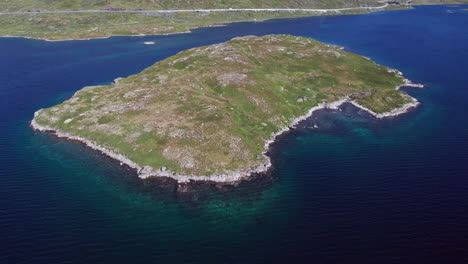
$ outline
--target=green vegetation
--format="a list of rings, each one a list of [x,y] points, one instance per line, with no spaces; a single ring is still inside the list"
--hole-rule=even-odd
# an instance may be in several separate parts
[[[59,0],[4,0],[0,2],[0,10],[16,11],[33,10],[75,10],[112,8],[160,10],[163,9],[199,9],[222,8],[315,8],[337,8],[348,7],[371,6],[378,6],[382,4],[377,0],[232,0],[228,1],[224,0]]]
[[[179,174],[207,175],[251,168],[264,162],[264,143],[274,133],[291,124],[292,120],[307,113],[313,107],[324,102],[331,102],[350,96],[360,104],[378,113],[400,107],[407,102],[407,95],[403,91],[395,90],[396,86],[403,84],[403,78],[394,72],[365,58],[307,38],[284,35],[271,35],[260,37],[251,36],[236,38],[224,43],[191,49],[159,62],[139,73],[128,77],[110,85],[86,87],[79,91],[70,99],[59,105],[39,111],[35,119],[38,124],[88,139],[117,153],[123,154],[142,167],[149,166],[155,169],[165,167]]]
[[[378,0],[232,0],[228,1],[222,0],[157,0],[96,0],[92,1],[88,0],[63,0],[59,1],[53,0],[4,0],[0,2],[0,11],[7,11],[11,12],[16,11],[41,10],[96,10],[110,8],[135,9],[157,10],[172,9],[204,9],[219,8],[223,9],[234,8],[323,8],[327,9],[372,6],[381,6],[385,1]],[[402,5],[407,3],[415,5],[460,4],[468,4],[468,0],[388,0],[385,2],[397,3]]]
[[[382,6],[384,2],[377,0],[237,0],[230,1],[218,0],[186,0],[182,1],[164,0],[101,0],[97,1],[83,0],[65,0],[61,1],[49,0],[5,0],[0,2],[0,12],[22,12],[18,14],[6,14],[0,15],[0,36],[10,36],[40,38],[51,40],[86,39],[108,37],[118,35],[150,35],[186,32],[194,28],[218,25],[231,22],[250,21],[259,21],[268,19],[325,15],[361,14],[378,10],[359,9],[335,11],[324,13],[309,11],[239,11],[217,12],[156,13],[152,12],[128,13],[119,12],[111,13],[56,13],[52,14],[40,13],[29,13],[33,11],[88,10],[136,10],[201,9],[218,8],[222,9],[237,8],[319,8],[323,9],[369,7]],[[400,0],[392,0],[386,10],[409,8],[407,4],[468,4],[468,0],[416,0],[412,1]]]
[[[0,2],[0,12],[8,13],[0,15],[0,36],[10,36],[40,38],[51,40],[85,39],[106,37],[118,35],[153,35],[185,32],[198,27],[213,26],[230,22],[251,21],[258,21],[277,18],[302,17],[306,16],[327,15],[360,14],[380,10],[361,9],[361,7],[370,7],[381,6],[385,4],[377,0],[238,0],[231,1],[217,0],[187,0],[183,1],[161,0],[133,0],[129,1],[121,0],[103,0],[99,1],[79,0],[66,0],[62,1],[46,0],[6,0]],[[235,8],[320,8],[324,9],[343,8],[358,8],[353,10],[330,11],[326,13],[311,11],[236,11],[214,12],[195,12],[173,13],[142,12],[125,13],[118,10],[148,10],[189,9],[212,9],[214,8],[224,9]],[[100,13],[38,13],[38,11],[100,10],[102,9],[111,10],[118,12]],[[408,8],[404,4],[387,6],[386,10]],[[396,2],[407,3],[402,0],[395,1]],[[20,12],[9,15],[8,12]]]
[[[193,28],[199,27],[210,26],[222,23],[241,21],[257,21],[276,18],[310,16],[320,14],[311,12],[287,12],[283,11],[273,12],[263,12],[234,11],[230,12],[218,12],[206,13],[202,12],[182,13],[162,14],[157,16],[131,13],[95,13],[73,14],[30,14],[8,15],[0,15],[0,36],[17,36],[50,39],[48,40],[81,39],[105,37],[120,35],[152,35],[185,32]]]
[[[193,28],[219,25],[224,23],[246,21],[258,21],[277,18],[299,17],[321,15],[319,12],[303,11],[230,11],[228,12],[213,12],[161,13],[157,14],[135,13],[96,13],[62,14],[16,14],[0,15],[0,36],[11,36],[41,38],[51,40],[82,39],[106,37],[118,35],[151,35],[177,33],[188,31]],[[362,9],[344,11],[326,13],[330,15],[355,14],[368,12]]]

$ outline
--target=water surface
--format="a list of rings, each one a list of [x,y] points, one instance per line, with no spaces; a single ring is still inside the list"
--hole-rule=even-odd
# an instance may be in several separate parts
[[[467,263],[468,148],[468,71],[468,15],[463,6],[424,6],[412,10],[383,12],[356,16],[316,17],[229,24],[225,27],[195,29],[192,33],[165,36],[123,37],[86,41],[49,42],[16,38],[0,38],[0,211],[1,263],[282,263],[286,261],[293,263]],[[109,83],[115,78],[137,73],[155,62],[189,48],[222,42],[239,35],[290,34],[315,38],[323,42],[343,46],[348,50],[371,58],[378,63],[403,71],[409,79],[426,84],[426,89],[407,91],[423,103],[417,110],[396,119],[376,120],[350,106],[340,111],[323,111],[277,143],[277,171],[273,183],[246,184],[228,192],[207,194],[198,200],[177,200],[170,190],[152,189],[128,170],[77,143],[69,142],[31,131],[28,125],[35,110],[62,102],[84,86]],[[142,45],[146,41],[155,41],[156,45]]]

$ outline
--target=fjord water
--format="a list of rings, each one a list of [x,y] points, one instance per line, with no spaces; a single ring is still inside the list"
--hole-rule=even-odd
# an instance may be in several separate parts
[[[3,245],[0,250],[0,263],[283,263],[288,260],[292,263],[467,263],[468,191],[468,19],[467,6],[428,6],[402,11],[392,11],[356,16],[316,17],[230,24],[225,27],[196,29],[191,33],[165,36],[123,37],[85,41],[50,42],[16,38],[0,38],[0,237]],[[77,143],[58,139],[46,134],[33,132],[28,126],[35,110],[60,103],[84,86],[109,83],[115,78],[136,73],[155,62],[188,48],[222,42],[236,36],[273,34],[274,33],[312,37],[324,42],[343,46],[348,50],[371,58],[378,63],[401,70],[409,79],[426,84],[426,88],[406,90],[423,103],[416,111],[394,119],[376,120],[350,106],[343,107],[342,111],[322,111],[280,140],[276,146],[277,170],[272,184],[244,184],[228,192],[206,194],[198,200],[180,200],[169,190],[150,189],[130,171]],[[146,41],[155,41],[156,45],[142,45]]]

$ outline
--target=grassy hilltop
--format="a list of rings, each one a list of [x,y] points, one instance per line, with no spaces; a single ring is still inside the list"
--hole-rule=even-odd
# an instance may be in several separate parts
[[[264,144],[272,135],[291,123],[292,119],[304,115],[313,107],[323,102],[332,102],[349,95],[362,105],[378,113],[389,111],[411,101],[410,96],[394,88],[403,83],[403,79],[394,72],[365,58],[310,39],[284,35],[270,35],[261,37],[251,36],[236,38],[224,43],[191,49],[159,62],[141,72],[110,85],[85,87],[64,103],[38,112],[34,121],[41,125],[90,140],[116,153],[123,154],[142,167],[149,166],[155,169],[164,167],[180,174],[206,175],[250,168],[264,162]]]

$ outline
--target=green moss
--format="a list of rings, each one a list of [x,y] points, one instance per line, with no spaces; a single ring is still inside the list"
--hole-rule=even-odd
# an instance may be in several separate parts
[[[97,122],[99,124],[105,124],[110,123],[115,120],[115,117],[110,115],[106,115],[101,117],[100,117]]]

